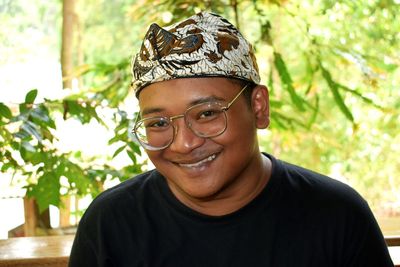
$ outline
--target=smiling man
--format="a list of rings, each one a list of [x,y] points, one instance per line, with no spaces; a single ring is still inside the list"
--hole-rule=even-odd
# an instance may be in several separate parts
[[[156,168],[106,191],[93,201],[80,222],[70,258],[70,266],[326,266],[393,266],[380,230],[366,202],[351,188],[330,178],[279,160],[268,154],[260,152],[257,140],[257,130],[269,127],[269,102],[267,88],[260,83],[257,65],[252,48],[236,28],[225,19],[215,14],[200,13],[167,28],[162,28],[155,24],[150,26],[139,52],[133,59],[133,68],[135,91],[139,100],[140,110],[133,132]]]

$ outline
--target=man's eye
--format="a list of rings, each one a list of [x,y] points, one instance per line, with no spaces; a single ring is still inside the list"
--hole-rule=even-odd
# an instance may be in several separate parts
[[[202,111],[197,114],[197,120],[200,121],[207,122],[215,119],[219,117],[220,114],[221,116],[222,111],[218,109],[210,109]]]
[[[167,121],[163,120],[160,120],[156,121],[150,121],[147,123],[145,125],[146,128],[164,128],[169,126],[169,123]]]
[[[205,112],[204,110],[201,114],[200,112],[199,118],[207,118],[215,115],[216,114],[214,110],[206,110]]]

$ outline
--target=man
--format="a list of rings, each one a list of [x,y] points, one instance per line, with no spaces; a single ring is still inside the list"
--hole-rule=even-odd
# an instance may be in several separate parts
[[[306,266],[392,266],[382,234],[367,204],[353,189],[330,178],[276,159],[270,155],[260,153],[257,138],[257,130],[269,126],[269,105],[267,88],[261,85],[256,62],[251,46],[232,24],[216,14],[200,13],[164,30],[154,23],[145,36],[142,47],[133,62],[134,84],[140,107],[140,115],[137,119],[134,130],[137,141],[143,146],[156,169],[140,175],[105,192],[95,199],[81,220],[70,257],[70,266]]]

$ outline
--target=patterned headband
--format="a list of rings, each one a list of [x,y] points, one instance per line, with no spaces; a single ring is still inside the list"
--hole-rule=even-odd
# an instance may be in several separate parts
[[[136,97],[142,88],[153,83],[177,78],[198,77],[216,77],[214,76],[236,78],[253,82],[257,84],[260,82],[257,63],[252,47],[242,35],[230,22],[218,15],[211,13],[202,12],[164,29],[156,24],[152,24],[145,36],[140,51],[132,60],[133,84],[135,88]]]

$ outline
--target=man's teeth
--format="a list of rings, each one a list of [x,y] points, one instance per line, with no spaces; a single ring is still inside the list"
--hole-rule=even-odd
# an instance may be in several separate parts
[[[190,168],[197,167],[203,164],[204,163],[209,162],[215,159],[216,157],[216,155],[214,154],[198,162],[191,164],[180,164],[181,166]]]

